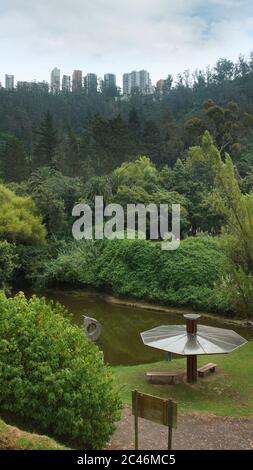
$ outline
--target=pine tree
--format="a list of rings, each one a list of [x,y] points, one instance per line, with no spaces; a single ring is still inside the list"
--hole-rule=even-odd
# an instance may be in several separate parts
[[[0,150],[1,174],[2,177],[5,182],[20,182],[28,176],[28,160],[27,155],[24,148],[22,144],[16,137],[12,136],[4,136],[1,140]]]
[[[130,129],[131,129],[136,136],[139,136],[140,134],[141,124],[139,116],[135,108],[132,108],[130,111],[128,121]]]
[[[161,144],[161,140],[160,131],[157,125],[154,121],[150,120],[145,122],[144,126],[143,135],[143,141],[145,145],[146,149],[146,151],[151,158],[152,161],[157,164],[160,164]]]
[[[47,112],[39,128],[36,132],[37,136],[34,152],[34,159],[35,167],[46,166],[55,167],[55,157],[58,140],[57,137],[57,132],[54,126],[53,122],[53,118],[51,114]]]

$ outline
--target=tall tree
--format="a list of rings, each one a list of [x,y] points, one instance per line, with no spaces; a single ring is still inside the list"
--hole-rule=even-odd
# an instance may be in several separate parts
[[[224,279],[222,289],[225,294],[226,300],[226,304],[230,305],[231,309],[244,316],[252,316],[253,290],[253,194],[243,194],[240,189],[238,178],[232,160],[227,153],[223,162],[221,155],[214,144],[210,135],[207,131],[203,137],[202,146],[192,150],[207,160],[212,167],[212,171],[215,178],[215,182],[212,200],[212,204],[215,210],[226,219],[221,243],[227,255],[227,259],[225,267],[227,275]]]
[[[57,144],[58,141],[57,136],[57,131],[54,126],[53,119],[52,115],[48,112],[47,112],[39,128],[36,132],[37,139],[36,140],[34,152],[34,161],[36,167],[42,166],[46,166],[55,167],[55,160]]]
[[[5,182],[20,182],[28,176],[28,158],[23,145],[16,137],[9,135],[0,135],[0,174]]]
[[[130,129],[132,130],[134,134],[138,137],[140,136],[141,124],[141,122],[138,114],[135,108],[132,108],[130,111],[128,121]]]
[[[143,142],[145,146],[146,152],[151,158],[151,160],[157,164],[160,164],[161,152],[161,140],[160,131],[155,121],[151,120],[149,120],[144,123],[143,136]]]

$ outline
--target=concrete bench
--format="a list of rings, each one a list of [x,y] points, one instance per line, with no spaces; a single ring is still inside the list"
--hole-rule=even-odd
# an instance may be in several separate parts
[[[204,373],[210,372],[214,373],[215,371],[215,367],[216,369],[217,365],[213,363],[209,363],[205,365],[201,367],[200,367],[197,369],[199,377],[202,377],[206,374]]]
[[[176,383],[181,376],[182,378],[183,373],[172,372],[160,371],[151,371],[146,373],[146,377],[149,382],[153,384],[158,384],[162,385],[171,384],[176,384]]]

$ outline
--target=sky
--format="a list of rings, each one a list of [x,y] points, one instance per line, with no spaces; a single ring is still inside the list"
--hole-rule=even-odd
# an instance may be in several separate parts
[[[185,70],[203,69],[208,65],[213,65],[220,57],[235,60],[241,52],[246,57],[253,48],[253,0],[62,0],[0,0],[0,81],[4,84],[4,73],[15,74],[15,80],[49,80],[51,70],[56,66],[60,68],[62,74],[71,75],[74,69],[80,69],[85,74],[90,72],[102,76],[106,73],[115,73],[117,77],[117,85],[122,86],[122,74],[134,70],[147,69],[150,73],[153,83],[169,74],[175,76]]]

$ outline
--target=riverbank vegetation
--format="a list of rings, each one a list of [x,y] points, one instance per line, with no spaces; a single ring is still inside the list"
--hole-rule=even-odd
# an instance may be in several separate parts
[[[222,276],[223,262],[224,255],[221,250],[217,241],[211,238],[202,237],[197,239],[189,238],[183,241],[179,249],[170,253],[161,250],[160,243],[154,244],[141,241],[118,240],[101,242],[81,242],[71,243],[60,249],[56,258],[48,262],[41,280],[49,287],[66,283],[70,286],[93,286],[103,290],[108,289],[118,296],[127,296],[174,306],[189,306],[201,310],[217,311],[226,310],[226,305],[224,305],[216,287]]]

